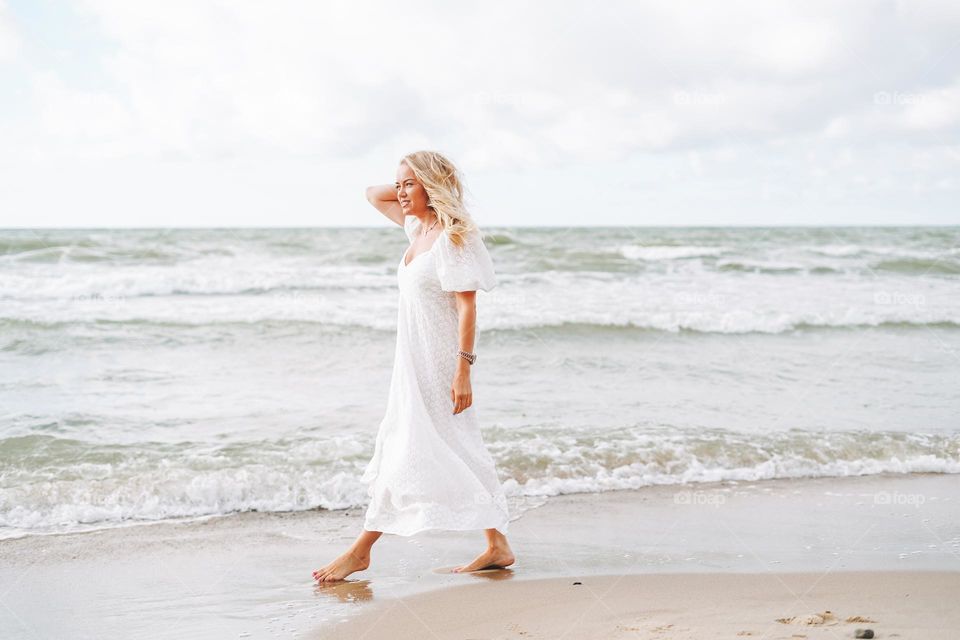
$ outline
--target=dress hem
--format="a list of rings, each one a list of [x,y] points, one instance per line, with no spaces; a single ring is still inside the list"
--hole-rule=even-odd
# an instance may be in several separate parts
[[[498,526],[486,527],[483,526],[477,527],[472,526],[468,527],[426,527],[409,532],[405,532],[400,530],[374,529],[368,529],[365,522],[363,526],[363,531],[372,531],[405,537],[409,537],[427,531],[479,531],[494,528],[503,535],[507,535],[509,521]]]

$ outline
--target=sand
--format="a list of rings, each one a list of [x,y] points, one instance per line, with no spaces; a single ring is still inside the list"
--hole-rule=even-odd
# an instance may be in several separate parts
[[[331,630],[318,632],[310,638],[424,638],[449,639],[482,638],[548,639],[669,638],[853,638],[856,629],[873,629],[876,638],[956,638],[960,622],[960,572],[905,572],[772,573],[754,574],[665,574],[573,577],[541,580],[513,580],[507,570],[477,578],[477,583],[386,602]]]

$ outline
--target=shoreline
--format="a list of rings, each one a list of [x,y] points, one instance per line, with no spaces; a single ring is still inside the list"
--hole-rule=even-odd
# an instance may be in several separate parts
[[[374,548],[372,566],[341,583],[319,586],[310,573],[340,553],[360,531],[364,509],[350,509],[338,512],[248,512],[195,520],[0,540],[0,625],[10,638],[105,636],[154,637],[164,634],[198,638],[247,637],[301,637],[348,628],[385,607],[414,598],[443,598],[496,573],[452,574],[448,570],[482,551],[484,533],[430,531],[410,537],[384,535]],[[603,576],[623,576],[623,586],[641,577],[715,575],[749,581],[748,576],[811,573],[828,576],[869,573],[864,593],[874,593],[883,572],[906,577],[960,567],[960,476],[944,474],[888,475],[659,485],[633,490],[555,496],[510,522],[509,539],[518,559],[498,586],[555,580],[541,587],[562,600],[567,579],[606,580]],[[694,612],[694,606],[682,592],[676,605]],[[499,629],[501,637],[534,637]],[[778,616],[797,614],[778,608],[769,610]]]
[[[733,480],[697,481],[685,483],[654,484],[633,488],[621,488],[596,491],[583,491],[545,495],[517,496],[508,498],[511,510],[511,522],[520,518],[526,513],[558,500],[575,500],[582,496],[588,496],[599,499],[605,496],[640,493],[648,491],[667,491],[672,488],[678,491],[710,491],[719,487],[754,486],[762,487],[768,484],[800,482],[828,482],[867,481],[872,478],[885,479],[940,477],[955,477],[960,491],[960,474],[937,471],[914,471],[904,472],[885,471],[877,473],[845,476],[812,476],[767,478],[752,480]],[[157,520],[132,520],[110,523],[102,526],[84,525],[90,528],[63,530],[23,531],[18,534],[0,538],[0,559],[2,555],[3,543],[47,537],[91,535],[114,531],[153,527],[182,527],[219,520],[268,517],[312,517],[324,518],[341,515],[352,516],[365,510],[366,506],[352,506],[340,509],[330,509],[319,507],[304,510],[270,511],[253,510],[174,517]],[[413,535],[430,534],[431,529]]]

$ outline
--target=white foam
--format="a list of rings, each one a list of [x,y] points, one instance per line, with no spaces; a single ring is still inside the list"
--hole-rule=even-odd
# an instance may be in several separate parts
[[[544,497],[573,493],[636,489],[648,486],[733,480],[750,481],[779,478],[842,477],[892,473],[960,473],[960,435],[850,432],[820,433],[791,432],[758,434],[671,428],[629,429],[599,433],[582,430],[499,430],[487,440],[509,497]],[[61,462],[59,468],[9,474],[0,493],[0,538],[35,532],[106,526],[249,511],[298,511],[317,508],[336,509],[365,506],[368,495],[359,479],[372,447],[372,440],[338,438],[295,443],[251,444],[232,457],[203,450],[171,457],[163,453],[158,461],[149,451],[127,457],[122,464],[74,464],[71,457]],[[843,454],[870,450],[876,457]]]

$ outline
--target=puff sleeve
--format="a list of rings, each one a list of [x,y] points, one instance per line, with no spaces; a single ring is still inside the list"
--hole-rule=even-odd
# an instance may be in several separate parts
[[[489,291],[497,285],[492,260],[478,230],[473,228],[464,238],[465,242],[463,248],[455,245],[445,230],[437,240],[436,263],[437,273],[443,291],[473,291],[480,290]]]

